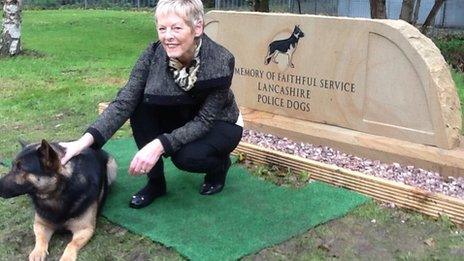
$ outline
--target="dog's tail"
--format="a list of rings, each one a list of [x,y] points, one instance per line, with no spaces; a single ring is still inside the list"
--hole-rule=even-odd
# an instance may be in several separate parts
[[[117,172],[117,165],[116,161],[113,157],[109,155],[108,157],[107,166],[107,171],[108,185],[110,185],[116,180]]]

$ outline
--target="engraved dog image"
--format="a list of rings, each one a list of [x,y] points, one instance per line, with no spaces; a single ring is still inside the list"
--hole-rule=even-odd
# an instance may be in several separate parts
[[[103,204],[110,184],[115,180],[117,168],[115,160],[103,150],[86,149],[80,154],[71,159],[65,166],[61,165],[60,159],[66,150],[57,143],[49,143],[43,139],[41,143],[29,144],[22,143],[23,148],[12,162],[11,170],[0,179],[0,197],[9,198],[27,194],[31,199],[35,209],[35,219],[33,227],[35,238],[35,246],[29,256],[29,260],[42,261],[46,259],[49,241],[53,233],[58,230],[68,230],[73,233],[71,242],[67,245],[60,260],[76,260],[78,251],[85,245],[94,234],[97,215]]]
[[[271,60],[277,64],[278,62],[276,59],[279,54],[283,54],[287,55],[288,64],[291,68],[295,68],[292,62],[293,54],[298,46],[298,42],[300,38],[304,37],[304,33],[300,29],[299,25],[295,25],[294,29],[290,37],[286,39],[273,41],[269,44],[268,49],[264,63],[266,66]]]

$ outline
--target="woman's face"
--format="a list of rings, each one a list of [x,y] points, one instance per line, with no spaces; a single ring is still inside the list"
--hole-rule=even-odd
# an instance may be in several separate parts
[[[196,45],[195,44],[194,38],[200,36],[203,32],[203,27],[201,23],[191,28],[182,17],[174,13],[169,13],[165,14],[161,14],[157,16],[157,30],[159,39],[169,58],[176,58],[186,65],[192,61]]]

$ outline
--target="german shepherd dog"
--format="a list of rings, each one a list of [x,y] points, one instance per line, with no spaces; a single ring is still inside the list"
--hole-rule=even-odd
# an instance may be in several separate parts
[[[109,185],[116,179],[116,162],[111,156],[102,150],[87,149],[73,158],[65,166],[61,165],[60,160],[65,154],[65,149],[57,143],[48,143],[45,139],[40,143],[27,145],[22,143],[23,148],[13,161],[10,172],[0,179],[0,197],[9,198],[25,194],[31,197],[35,210],[35,219],[33,228],[35,236],[35,247],[29,256],[29,260],[45,260],[48,250],[48,243],[53,233],[57,230],[68,230],[72,232],[72,240],[66,247],[60,260],[76,260],[78,251],[86,244],[93,235],[95,229],[97,215],[105,199]]]
[[[304,33],[300,29],[299,25],[295,25],[294,29],[290,37],[286,39],[273,41],[269,45],[264,64],[267,65],[271,60],[276,63],[278,63],[276,59],[279,53],[286,54],[288,59],[288,64],[291,68],[295,68],[292,62],[293,54],[297,47],[300,38],[304,37]]]

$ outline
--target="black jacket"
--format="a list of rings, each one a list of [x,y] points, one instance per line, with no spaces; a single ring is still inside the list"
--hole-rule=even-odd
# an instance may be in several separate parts
[[[209,131],[214,121],[219,120],[234,123],[238,120],[239,111],[234,96],[230,87],[234,69],[234,56],[227,50],[203,34],[200,52],[200,67],[197,73],[197,80],[194,87],[187,92],[181,89],[174,81],[172,75],[168,69],[168,57],[162,46],[158,43],[150,44],[137,61],[126,84],[119,92],[116,98],[90,127],[86,131],[93,135],[95,142],[93,147],[99,148],[127,121],[140,102],[156,105],[198,105],[199,108],[195,116],[181,127],[176,129],[170,133],[164,133],[158,137],[165,148],[165,154],[169,155],[176,151],[183,145],[201,137]]]

